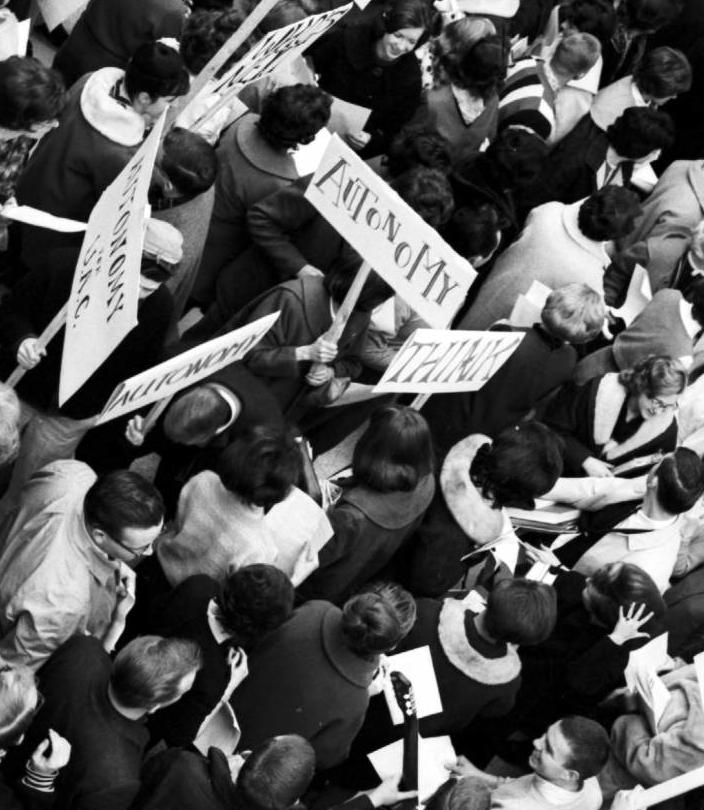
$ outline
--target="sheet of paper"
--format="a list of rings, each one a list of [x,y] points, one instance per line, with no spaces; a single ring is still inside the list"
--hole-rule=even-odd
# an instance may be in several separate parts
[[[612,310],[612,314],[620,318],[629,326],[632,322],[652,299],[652,292],[647,271],[642,265],[636,264],[629,286],[625,302],[618,310]]]
[[[52,230],[65,233],[76,233],[86,231],[87,224],[74,220],[55,216],[30,206],[20,205],[16,206],[5,206],[0,212],[3,217],[27,224]]]
[[[316,135],[313,141],[305,145],[299,146],[291,155],[298,173],[302,177],[312,174],[315,172],[322,159],[331,137],[331,133],[324,126]]]
[[[657,735],[659,722],[670,701],[670,695],[669,691],[661,679],[654,672],[644,673],[639,671],[636,677],[636,692],[640,696],[642,709],[648,720],[652,733]]]
[[[443,708],[440,696],[429,647],[428,645],[393,655],[387,656],[388,672],[396,670],[401,672],[411,681],[415,698],[418,719],[442,712]],[[400,725],[403,721],[403,716],[397,704],[389,678],[385,686],[384,692],[393,724]]]
[[[487,603],[485,598],[482,594],[475,590],[471,590],[462,600],[462,604],[469,610],[475,613],[480,613],[484,611]]]
[[[371,109],[360,106],[333,96],[330,117],[327,128],[330,132],[334,132],[343,137],[347,134],[356,134],[363,130],[371,113]]]
[[[638,672],[657,672],[668,667],[670,660],[667,649],[669,636],[667,631],[651,640],[641,647],[630,652],[628,661],[624,674],[628,688],[634,691],[635,677]]]
[[[449,736],[425,739],[419,737],[418,764],[419,799],[426,802],[440,786],[446,782],[449,777],[449,772],[445,766],[456,762],[457,757]],[[400,776],[402,772],[403,756],[403,742],[399,740],[367,755],[370,762],[381,779],[393,776]]]
[[[533,281],[529,290],[525,293],[519,295],[509,318],[510,323],[517,326],[529,327],[541,320],[541,312],[549,295],[552,291],[550,288],[538,281]]]

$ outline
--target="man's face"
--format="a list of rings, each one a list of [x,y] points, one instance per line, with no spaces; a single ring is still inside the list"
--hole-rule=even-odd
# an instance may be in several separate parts
[[[561,730],[559,721],[550,726],[542,737],[534,740],[534,750],[529,759],[529,764],[536,774],[551,782],[563,782],[571,779],[570,775],[574,773],[567,766],[570,760],[571,752],[569,744]]]
[[[143,557],[151,555],[153,551],[153,545],[163,530],[163,521],[154,526],[145,528],[129,527],[122,530],[119,538],[115,539],[100,529],[93,529],[92,533],[94,539],[101,549],[111,557],[119,560],[133,567],[137,565]]]

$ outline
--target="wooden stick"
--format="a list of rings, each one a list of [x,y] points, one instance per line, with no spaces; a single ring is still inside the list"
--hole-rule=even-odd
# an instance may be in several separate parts
[[[154,426],[156,422],[171,402],[174,396],[172,395],[157,401],[151,408],[145,418],[143,423],[142,432],[145,436]]]
[[[37,349],[45,349],[50,342],[65,324],[67,318],[68,308],[68,301],[57,313],[44,330],[37,340]],[[24,375],[27,370],[18,365],[6,381],[7,386],[14,388]]]
[[[419,411],[424,405],[430,397],[432,393],[424,393],[422,394],[417,394],[411,403],[409,407],[415,410]]]
[[[325,334],[325,338],[331,342],[338,343],[348,321],[356,305],[362,290],[372,270],[371,266],[367,261],[363,261],[347,293],[334,318],[332,324]]]
[[[645,790],[636,796],[636,807],[641,810],[671,799],[704,785],[704,765],[694,770],[668,780]]]

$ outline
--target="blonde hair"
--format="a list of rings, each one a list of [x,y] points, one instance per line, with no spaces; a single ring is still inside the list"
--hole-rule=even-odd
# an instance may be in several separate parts
[[[20,443],[19,427],[20,415],[20,404],[18,398],[13,389],[3,383],[0,383],[0,466],[7,464],[17,456]]]
[[[6,666],[0,665],[0,749],[15,744],[26,730],[37,706],[38,698],[34,675],[28,667],[22,666]]]
[[[558,42],[551,60],[551,66],[560,72],[575,77],[582,76],[595,65],[601,53],[601,45],[598,39],[591,34],[579,32],[561,38]]]
[[[585,283],[571,283],[551,292],[548,297],[541,313],[541,320],[546,330],[552,335],[572,344],[580,344],[588,342],[594,338],[602,328],[606,314],[606,309],[602,296]]]

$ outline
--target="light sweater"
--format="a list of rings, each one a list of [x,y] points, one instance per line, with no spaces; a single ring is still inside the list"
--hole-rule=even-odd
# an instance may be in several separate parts
[[[491,803],[492,810],[549,810],[554,807],[563,810],[599,810],[602,803],[602,795],[597,778],[586,779],[581,790],[575,792],[567,790],[551,783],[536,774],[529,774],[504,783],[492,792]]]

